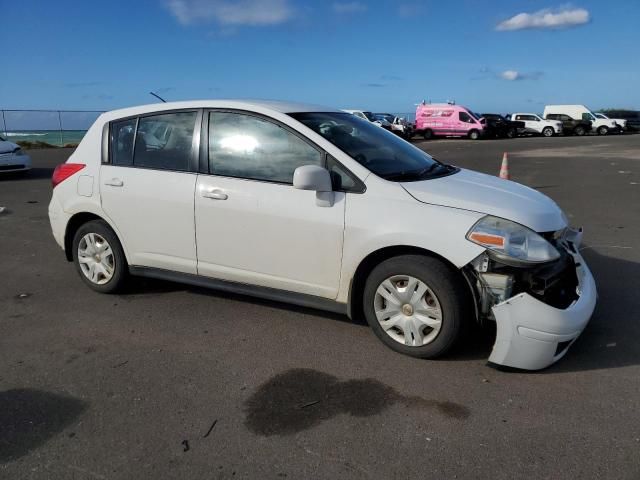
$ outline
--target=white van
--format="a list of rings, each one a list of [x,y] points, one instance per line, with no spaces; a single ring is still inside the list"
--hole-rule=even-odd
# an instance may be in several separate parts
[[[599,117],[584,105],[547,105],[544,110],[543,115],[546,118],[548,114],[564,114],[576,119],[580,119],[592,122],[592,131],[597,133],[600,135],[605,135],[612,132],[617,132],[621,130],[619,125],[613,120]]]

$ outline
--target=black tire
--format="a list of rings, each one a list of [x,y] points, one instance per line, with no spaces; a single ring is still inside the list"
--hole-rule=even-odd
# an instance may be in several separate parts
[[[506,133],[506,137],[511,139],[516,137],[516,130],[513,128],[509,128]]]
[[[598,128],[597,133],[600,135],[606,135],[609,133],[609,129],[605,126],[602,126]]]
[[[578,136],[584,136],[586,132],[583,126],[577,126],[574,130],[574,134]]]
[[[369,325],[380,340],[394,351],[418,358],[434,358],[442,355],[451,349],[463,331],[463,325],[468,317],[470,310],[470,296],[467,285],[455,270],[438,259],[420,255],[404,255],[385,260],[373,269],[366,281],[363,296],[363,311]],[[408,346],[399,342],[386,333],[376,317],[375,308],[376,291],[383,281],[395,275],[409,275],[423,282],[431,289],[440,305],[442,313],[442,321],[440,330],[431,342],[421,346]]]
[[[545,127],[542,131],[542,135],[545,137],[551,137],[554,135],[554,131],[552,127]]]
[[[422,132],[423,137],[425,140],[429,140],[433,138],[433,132],[431,129],[427,129]]]
[[[479,131],[474,129],[475,130],[471,130],[468,134],[468,138],[472,140],[477,140],[480,138],[480,134]]]
[[[106,222],[102,220],[92,220],[79,227],[74,236],[72,244],[72,251],[73,261],[80,276],[84,283],[92,289],[98,292],[107,294],[114,293],[121,289],[125,283],[128,272],[128,267],[124,253],[120,242],[116,235]],[[113,255],[113,273],[110,279],[106,283],[100,284],[92,282],[83,272],[79,259],[78,250],[79,245],[85,235],[90,233],[97,234],[105,240],[111,248]]]

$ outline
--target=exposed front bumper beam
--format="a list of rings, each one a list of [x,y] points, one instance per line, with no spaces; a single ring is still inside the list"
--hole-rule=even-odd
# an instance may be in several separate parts
[[[494,364],[528,370],[537,370],[549,366],[564,356],[570,345],[580,334],[588,322],[595,308],[597,293],[594,279],[584,260],[577,250],[581,235],[577,235],[574,245],[575,253],[570,252],[575,261],[578,280],[578,298],[567,309],[560,309],[550,306],[526,293],[521,293],[492,307],[497,326],[496,341],[488,361]]]

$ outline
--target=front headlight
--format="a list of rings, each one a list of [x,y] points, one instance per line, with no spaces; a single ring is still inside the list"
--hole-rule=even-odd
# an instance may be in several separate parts
[[[488,249],[491,254],[501,260],[519,263],[543,263],[558,259],[560,255],[556,248],[540,235],[528,228],[508,220],[491,216],[486,216],[479,220],[468,232],[466,238],[470,241]]]

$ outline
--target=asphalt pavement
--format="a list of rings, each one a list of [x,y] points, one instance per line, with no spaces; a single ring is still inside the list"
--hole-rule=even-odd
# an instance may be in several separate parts
[[[0,478],[15,479],[307,478],[534,479],[639,479],[640,471],[640,135],[600,137],[532,138],[487,141],[441,140],[415,143],[442,161],[497,175],[503,152],[509,152],[511,178],[548,194],[564,209],[573,224],[585,226],[583,253],[595,276],[601,297],[591,323],[563,360],[541,373],[501,372],[486,365],[492,342],[491,332],[478,331],[445,358],[433,362],[410,358],[388,350],[361,321],[351,321],[343,316],[165,282],[136,279],[123,295],[101,295],[86,288],[51,236],[47,215],[52,168],[71,154],[65,149],[31,151],[35,168],[28,176],[0,176],[0,257]]]

